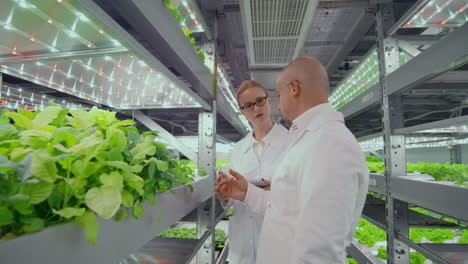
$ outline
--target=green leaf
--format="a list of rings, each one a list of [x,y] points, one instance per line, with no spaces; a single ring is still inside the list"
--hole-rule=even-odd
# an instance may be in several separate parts
[[[25,218],[21,219],[21,221],[24,225],[22,226],[22,230],[26,233],[30,233],[37,232],[43,229],[45,225],[44,224],[44,220],[40,219],[42,218],[34,217],[28,217],[30,218]]]
[[[101,132],[97,132],[87,137],[82,139],[79,144],[72,146],[69,150],[70,153],[77,154],[81,154],[85,153],[95,146],[102,143],[104,141],[101,137]]]
[[[110,146],[115,148],[119,150],[120,151],[124,151],[127,147],[127,139],[123,131],[119,129],[116,129],[110,133],[109,140],[108,138],[109,144]]]
[[[26,129],[30,129],[33,127],[33,123],[31,119],[30,119],[24,115],[19,113],[9,112],[5,114],[14,120],[16,128],[17,127],[22,127]]]
[[[139,173],[143,170],[143,166],[141,165],[133,165],[135,166],[131,166],[131,171],[134,173]]]
[[[186,185],[192,193],[194,190],[193,186],[191,184],[187,184],[189,185]]]
[[[109,127],[109,131],[113,131],[119,127],[126,126],[131,126],[135,125],[135,122],[131,120],[125,120],[118,122],[114,124]]]
[[[79,109],[75,109],[77,110],[71,110],[70,112],[73,116],[72,123],[71,121],[72,126],[78,129],[84,130],[89,128],[93,126],[95,123],[95,119],[93,115],[86,111]]]
[[[47,131],[36,129],[29,129],[31,130],[26,130],[20,133],[21,139],[23,140],[27,137],[35,137],[46,141],[50,141],[52,137],[52,133]]]
[[[57,170],[54,159],[50,155],[47,151],[43,150],[35,151],[33,156],[31,170],[34,176],[46,182],[52,183],[56,180],[57,176]]]
[[[69,219],[70,218],[78,216],[82,216],[85,212],[85,209],[83,208],[78,208],[69,207],[58,210],[52,209],[53,213]]]
[[[2,141],[6,139],[8,139],[18,134],[18,131],[13,125],[9,124],[0,124],[0,141]]]
[[[26,183],[22,185],[20,193],[25,195],[29,197],[31,203],[33,204],[37,204],[47,199],[50,195],[54,187],[54,184],[40,181],[42,182],[34,183]]]
[[[128,174],[124,174],[124,182],[129,186],[135,190],[141,195],[145,194],[144,193],[143,187],[144,185],[144,180],[140,177],[134,174],[130,173]]]
[[[156,164],[152,162],[151,162],[148,168],[148,175],[151,179],[152,178],[155,176],[156,170]]]
[[[33,213],[33,208],[29,201],[29,197],[25,195],[18,194],[11,197],[10,200],[14,209],[22,215],[29,215]]]
[[[105,186],[109,186],[119,190],[119,191],[123,189],[123,177],[119,172],[115,171],[114,171],[109,174],[103,174],[100,176],[100,180],[103,185]]]
[[[35,149],[43,149],[47,148],[48,142],[48,140],[46,140],[36,137],[25,137],[21,139],[21,144],[25,146],[30,146]]]
[[[123,171],[127,173],[131,173],[131,168],[129,164],[125,162],[121,161],[108,161],[103,163],[106,164],[106,165],[120,169]]]
[[[156,152],[156,148],[154,144],[153,145],[153,140],[149,137],[145,137],[142,143],[137,144],[134,148],[130,150],[131,154],[134,156],[134,160],[141,160],[145,158],[148,155],[153,156]]]
[[[143,208],[141,203],[136,203],[132,210],[132,214],[135,219],[139,219],[143,213]]]
[[[50,124],[57,127],[63,127],[67,125],[68,123],[67,114],[68,116],[69,110],[70,109],[64,108],[59,112],[57,116]]]
[[[133,195],[128,191],[124,189],[121,193],[122,199],[122,203],[125,207],[129,208],[133,207],[134,199]]]
[[[148,193],[145,197],[148,201],[154,205],[158,204],[157,203],[157,201],[155,195],[152,193]]]
[[[8,225],[14,223],[14,218],[12,213],[7,207],[1,206],[0,207],[0,227],[3,226]]]
[[[93,175],[99,170],[102,165],[95,162],[91,162],[91,161],[85,163],[83,160],[78,160],[73,163],[72,170],[72,172],[75,176],[83,178],[87,178]]]
[[[3,110],[0,114],[0,124],[9,124],[10,122],[9,117],[8,119],[7,113],[11,112],[7,109],[3,109]]]
[[[33,121],[33,128],[39,129],[40,128],[52,122],[58,115],[62,109],[60,107],[54,106],[49,106],[39,113],[36,116]]]
[[[20,161],[29,153],[33,151],[33,149],[28,148],[24,148],[20,147],[12,150],[10,154],[10,159],[15,162],[19,162]]]
[[[102,126],[107,127],[113,122],[118,121],[116,117],[115,118],[116,114],[115,112],[101,110],[94,106],[89,112],[90,115],[93,116],[97,124],[101,125]]]
[[[65,148],[69,148],[77,144],[78,142],[77,137],[79,134],[79,130],[76,129],[71,127],[61,127],[56,130],[53,135],[53,143],[59,143],[65,147]]]
[[[116,148],[112,148],[107,154],[108,154],[108,160],[111,161],[123,161],[123,159],[124,159],[121,151]]]
[[[126,218],[127,216],[127,210],[125,208],[121,208],[118,212],[116,216],[116,221],[120,221]]]
[[[112,217],[116,213],[120,206],[121,202],[121,195],[120,190],[115,189],[114,187],[108,186],[104,186],[100,187],[95,187],[89,190],[86,194],[85,200],[88,207],[94,211],[104,219],[108,219]]]
[[[78,193],[83,190],[87,183],[87,180],[83,178],[65,178],[65,181],[72,192],[74,194]]]
[[[66,188],[65,183],[63,183],[54,187],[53,191],[52,192],[48,198],[48,204],[50,208],[57,208],[57,209],[61,207],[64,198],[65,188]]]
[[[94,213],[90,211],[86,211],[82,216],[77,217],[75,221],[76,221],[77,225],[82,228],[85,228],[85,232],[87,241],[91,244],[96,244],[97,240],[97,236],[99,231],[99,223],[96,219],[96,217]]]
[[[22,115],[26,117],[31,120],[33,120],[37,114],[41,112],[40,110],[33,112],[28,110],[22,109],[17,109],[17,112]]]
[[[159,170],[163,172],[167,171],[169,169],[168,164],[166,161],[158,160],[156,159],[155,161]]]

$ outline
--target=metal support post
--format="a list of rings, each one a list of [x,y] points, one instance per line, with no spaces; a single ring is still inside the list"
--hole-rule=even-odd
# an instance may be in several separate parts
[[[462,164],[462,156],[461,145],[453,145],[451,149],[450,150],[450,158],[451,164]]]
[[[403,121],[402,100],[401,95],[395,95],[389,96],[386,83],[386,76],[399,67],[399,48],[397,39],[386,34],[394,22],[393,8],[391,3],[389,4],[382,4],[378,6],[377,19],[378,52],[380,73],[380,78],[383,98],[382,105],[382,110],[384,143],[386,193],[387,197],[386,204],[387,251],[388,251],[387,259],[389,264],[409,264],[409,247],[395,238],[397,232],[408,237],[408,204],[392,198],[391,184],[393,176],[399,176],[406,175],[405,146],[405,140],[404,136],[394,136],[392,130],[403,127]]]
[[[211,177],[210,186],[214,193],[214,186],[216,175],[215,169],[216,163],[215,157],[216,153],[215,141],[216,135],[216,104],[214,101],[213,106],[213,113],[199,113],[199,144],[198,163],[199,167],[204,169],[208,175],[206,177]],[[197,264],[215,264],[215,254],[214,250],[215,242],[215,237],[214,233],[215,227],[215,196],[208,199],[208,206],[203,202],[197,211],[197,228],[198,238],[202,238],[206,231],[212,232],[205,241],[202,247],[197,254]]]

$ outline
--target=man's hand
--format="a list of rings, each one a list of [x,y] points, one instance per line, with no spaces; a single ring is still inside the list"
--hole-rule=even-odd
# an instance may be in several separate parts
[[[248,183],[244,177],[238,173],[230,169],[230,173],[234,178],[224,181],[220,180],[218,184],[219,176],[218,177],[217,184],[216,188],[219,192],[224,194],[230,198],[237,200],[243,201],[244,200],[247,193],[248,185]],[[219,173],[222,174],[222,172]]]
[[[229,199],[229,197],[224,193],[220,192],[219,188],[219,184],[223,181],[223,178],[224,176],[222,171],[219,171],[218,174],[218,176],[216,180],[215,193],[216,197],[222,202],[227,203]]]

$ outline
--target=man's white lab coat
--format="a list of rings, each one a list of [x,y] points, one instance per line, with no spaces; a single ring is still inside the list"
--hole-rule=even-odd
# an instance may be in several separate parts
[[[302,263],[325,264],[346,264],[345,251],[352,239],[363,208],[368,187],[368,171],[363,153],[356,139],[345,126],[342,114],[336,111],[328,104],[322,104],[308,110],[295,120],[289,132],[292,144],[273,178],[271,190],[269,194],[249,184],[248,191],[244,202],[254,211],[260,214],[265,212],[256,262],[258,264],[291,264]]]
[[[289,140],[288,131],[281,125],[276,124],[262,141],[262,154],[258,160],[253,145],[258,144],[250,133],[235,145],[230,157],[231,168],[241,174],[248,180],[259,179],[263,178],[271,181],[272,176],[277,168],[279,163],[284,156]],[[233,204],[234,212],[229,222],[229,262],[235,264],[254,264],[257,245],[263,219],[263,214],[258,214],[253,212],[242,202],[234,200],[230,200],[228,206]],[[258,190],[265,192],[261,189]]]

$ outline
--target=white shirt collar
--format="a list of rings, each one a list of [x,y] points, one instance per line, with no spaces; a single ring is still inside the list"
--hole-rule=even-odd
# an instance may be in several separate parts
[[[290,135],[294,138],[296,138],[302,134],[306,130],[312,130],[316,128],[320,125],[322,120],[335,120],[339,121],[344,122],[342,114],[334,110],[332,106],[328,103],[324,103],[313,107],[309,109],[302,114],[300,116],[293,120],[293,124],[289,130]]]
[[[267,134],[261,141],[257,141],[254,137],[253,135],[253,131],[249,132],[249,134],[247,138],[245,146],[243,150],[245,152],[256,143],[265,143],[263,144],[268,145],[276,138],[274,137],[278,136],[279,125],[275,123],[272,128]]]

